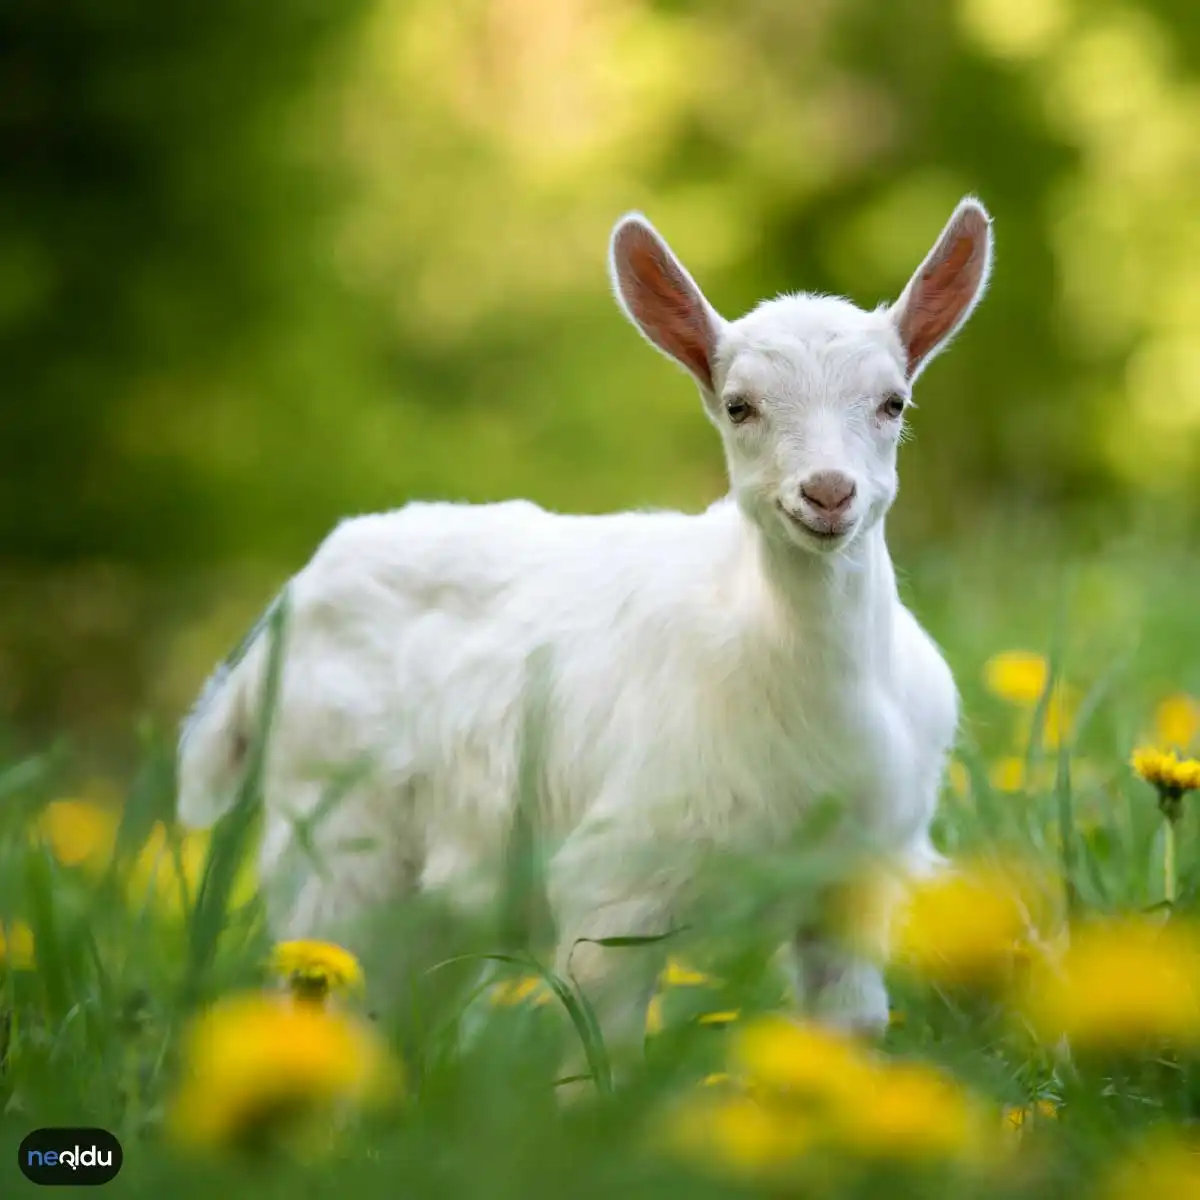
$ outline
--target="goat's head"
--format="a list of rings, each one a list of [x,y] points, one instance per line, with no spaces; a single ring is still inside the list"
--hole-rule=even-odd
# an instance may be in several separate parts
[[[968,318],[986,288],[992,257],[991,219],[978,201],[968,196],[960,204],[896,303],[867,312],[843,299],[802,293],[767,301],[732,323],[719,316],[656,230],[639,214],[628,214],[615,226],[610,247],[610,271],[617,298],[627,316],[654,346],[686,368],[698,383],[707,412],[722,434],[733,490],[740,507],[769,537],[821,552],[843,549],[887,512],[897,494],[897,448],[916,377]]]

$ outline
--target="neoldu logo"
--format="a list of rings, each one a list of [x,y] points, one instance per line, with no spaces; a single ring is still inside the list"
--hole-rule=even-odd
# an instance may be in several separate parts
[[[24,1138],[18,1152],[18,1164],[23,1175],[33,1183],[43,1185],[89,1186],[107,1183],[119,1173],[123,1160],[122,1148],[113,1133],[97,1128],[48,1128],[34,1131]]]

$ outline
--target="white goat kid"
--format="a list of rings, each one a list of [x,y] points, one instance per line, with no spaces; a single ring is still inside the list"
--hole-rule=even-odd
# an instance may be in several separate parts
[[[660,933],[679,921],[706,846],[751,852],[793,834],[823,797],[841,798],[848,828],[916,872],[938,861],[927,835],[957,721],[957,691],[942,655],[899,599],[883,525],[897,491],[896,454],[914,379],[968,317],[986,287],[992,256],[990,218],[977,200],[965,198],[895,305],[867,312],[842,299],[800,293],[765,302],[737,321],[722,320],[652,226],[637,213],[622,218],[611,237],[611,278],[622,309],[649,341],[691,373],[725,448],[732,493],[697,516],[646,511],[602,516],[557,516],[524,501],[477,506],[427,502],[342,522],[290,584],[290,620],[279,697],[264,774],[265,827],[259,865],[276,936],[355,938],[356,921],[370,908],[433,891],[461,905],[488,904],[500,886],[500,859],[514,817],[530,660],[544,654],[549,688],[538,770],[539,830],[553,848],[547,883],[559,939],[558,969],[572,974],[595,1004],[610,1048],[639,1047],[659,959],[579,940]],[[258,635],[241,661],[214,679],[184,729],[179,758],[179,817],[190,826],[211,824],[232,801],[261,698],[268,639]],[[811,1011],[842,1025],[875,1031],[887,1021],[887,998],[878,968],[799,931],[792,944]],[[319,809],[332,767],[369,763],[313,834],[324,863],[291,892],[281,881],[304,862],[293,823]]]

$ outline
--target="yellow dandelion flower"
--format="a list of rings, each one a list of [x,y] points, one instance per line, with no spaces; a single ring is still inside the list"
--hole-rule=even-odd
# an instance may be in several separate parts
[[[1015,650],[998,653],[988,660],[984,668],[984,681],[989,691],[1009,703],[1021,706],[1034,706],[1044,693],[1049,675],[1049,666],[1044,656],[1026,651]]]
[[[532,974],[513,979],[503,980],[490,989],[490,1002],[496,1006],[516,1006],[535,996],[542,989],[542,979]]]
[[[671,987],[702,986],[712,986],[715,982],[709,975],[693,970],[677,959],[672,957],[668,961],[662,975],[661,981],[664,986]]]
[[[1064,688],[1056,688],[1049,701],[1043,720],[1041,743],[1047,750],[1056,751],[1067,741],[1073,731],[1078,705],[1077,697],[1072,690]]]
[[[1195,698],[1183,693],[1177,693],[1164,698],[1156,707],[1154,724],[1156,742],[1165,747],[1183,750],[1191,744],[1200,730],[1200,705]]]
[[[1178,796],[1185,792],[1200,788],[1200,761],[1193,759],[1180,760],[1175,750],[1164,751],[1151,747],[1141,747],[1134,751],[1129,763],[1137,775],[1163,793]]]
[[[1154,786],[1158,794],[1158,806],[1165,820],[1163,873],[1164,877],[1164,896],[1169,905],[1175,902],[1177,884],[1176,869],[1177,839],[1177,825],[1182,815],[1182,799],[1185,793],[1200,788],[1200,761],[1193,759],[1180,760],[1174,750],[1164,752],[1151,747],[1143,747],[1134,751],[1129,763],[1137,775]]]
[[[1055,752],[1069,737],[1075,721],[1080,701],[1078,690],[1060,681],[1055,686],[1048,700],[1043,714],[1039,740],[1044,749]],[[1018,743],[1022,746],[1028,745],[1032,739],[1034,730],[1035,708],[1022,709],[1016,726]]]
[[[1009,1133],[1024,1134],[1027,1124],[1034,1124],[1046,1120],[1056,1120],[1058,1116],[1058,1107],[1052,1101],[1043,1099],[1029,1105],[1008,1107],[1003,1114],[1004,1127]]]
[[[158,910],[171,915],[179,915],[194,901],[202,874],[206,853],[206,839],[201,835],[180,836],[174,845],[165,826],[160,822],[155,824],[131,865],[125,884],[130,903],[139,906],[151,901]]]
[[[174,831],[157,822],[133,861],[125,883],[129,903],[140,907],[149,901],[161,916],[175,920],[184,915],[195,901],[207,866],[211,839],[207,831]],[[248,855],[239,867],[229,899],[230,909],[236,909],[247,903],[257,891],[253,860]]]
[[[835,1141],[865,1156],[898,1159],[923,1159],[980,1158],[990,1148],[984,1107],[953,1080],[926,1064],[901,1062],[879,1068],[861,1090],[852,1109],[848,1109],[836,1128]]]
[[[253,994],[225,999],[197,1020],[189,1031],[185,1046],[185,1076],[169,1110],[169,1129],[176,1142],[199,1149],[252,1146],[283,1128],[293,1128],[306,1117],[381,1100],[398,1084],[398,1070],[370,1028],[341,1013],[310,1005],[292,1005],[267,995]]]
[[[1030,790],[1037,792],[1049,791],[1055,786],[1057,763],[1050,760],[1043,760],[1036,764],[1032,775],[1028,774],[1025,757],[1017,755],[1005,755],[995,760],[990,764],[988,772],[989,783],[993,790],[1009,794],[1015,794]]]
[[[1194,1045],[1200,1041],[1200,937],[1178,923],[1161,924],[1141,919],[1129,918],[1091,924],[1080,929],[1057,961],[1047,957],[1032,963],[1020,1005],[1039,1038],[1052,1043],[1065,1033],[1078,1048],[1110,1047],[1121,1048],[1151,1039]]]
[[[728,1011],[718,1011],[704,1014],[698,1017],[698,1023],[702,1025],[715,1025],[728,1024],[737,1021],[740,1015],[740,1010],[730,1010]]]
[[[756,1088],[820,1101],[852,1104],[871,1068],[869,1058],[851,1038],[825,1028],[776,1015],[758,1018],[739,1029],[732,1050],[732,1063],[737,1074],[750,1080]]]
[[[1099,1193],[1100,1200],[1181,1200],[1185,1197],[1200,1195],[1200,1144],[1185,1141],[1174,1135],[1164,1135],[1148,1142],[1107,1173],[1107,1178]]]
[[[661,993],[657,993],[651,999],[647,1008],[645,1027],[646,1036],[656,1036],[661,1033],[664,1027],[664,1001]]]
[[[989,782],[994,790],[1009,793],[1016,793],[1025,790],[1026,763],[1022,757],[1013,755],[1002,757],[990,765],[989,772]]]
[[[963,865],[912,885],[898,907],[893,926],[892,950],[895,961],[933,981],[953,985],[971,984],[990,985],[1003,980],[1011,970],[1016,945],[1023,939],[1041,911],[1044,900],[1031,877],[1014,869],[984,863]]]
[[[969,799],[971,788],[971,779],[967,768],[959,759],[952,759],[947,766],[947,780],[952,795],[961,801]]]
[[[272,969],[286,980],[294,997],[308,1001],[322,1001],[331,993],[347,991],[361,991],[364,981],[361,967],[355,955],[335,944],[308,940],[294,940],[277,944],[272,955]]]
[[[34,939],[32,931],[26,923],[18,920],[5,923],[0,922],[0,964],[18,970],[29,970],[34,964]]]
[[[690,1100],[673,1113],[667,1128],[668,1143],[674,1152],[689,1159],[705,1161],[717,1168],[743,1176],[767,1175],[794,1161],[816,1141],[813,1123],[800,1114],[762,1105],[749,1096],[735,1094],[717,1097],[708,1095]]]
[[[548,1004],[554,999],[554,994],[541,976],[535,975],[527,975],[516,978],[502,981],[491,989],[490,1000],[493,1005],[506,1007],[519,1005],[528,1001],[537,1006]]]
[[[92,802],[83,800],[66,799],[51,802],[40,812],[37,822],[37,831],[48,844],[56,858],[66,866],[102,866],[109,861],[114,846],[119,817],[114,811]]]

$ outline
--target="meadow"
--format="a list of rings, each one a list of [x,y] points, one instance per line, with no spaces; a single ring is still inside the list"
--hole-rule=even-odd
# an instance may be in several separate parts
[[[16,1165],[20,1141],[39,1127],[102,1127],[120,1138],[125,1162],[105,1194],[137,1200],[301,1200],[801,1197],[1020,1200],[1200,1197],[1200,828],[1200,637],[1200,360],[1200,6],[1173,0],[738,0],[395,0],[16,3],[0,5],[0,337],[5,365],[0,444],[0,1198],[34,1192]],[[337,946],[273,946],[252,869],[258,803],[253,771],[233,812],[211,833],[187,835],[174,824],[174,725],[213,666],[339,519],[420,498],[491,501],[523,497],[564,513],[706,506],[726,488],[721,451],[689,381],[647,348],[614,309],[603,257],[614,220],[634,207],[652,218],[726,316],[796,288],[846,296],[867,307],[897,296],[958,199],[970,191],[995,217],[996,271],[972,325],[921,379],[888,537],[905,597],[945,651],[963,695],[962,733],[945,781],[934,837],[959,873],[909,897],[898,916],[888,971],[893,1017],[878,1047],[786,1023],[775,916],[837,870],[813,837],[753,861],[719,863],[704,918],[666,944],[613,946],[611,953],[668,953],[640,1068],[614,1085],[585,997],[550,973],[536,837],[515,856],[503,901],[472,925],[425,904],[383,914],[385,935],[438,945],[438,966],[417,978],[406,1018],[369,1018],[357,962]],[[591,1074],[560,1104],[563,1049],[582,1044]]]
[[[786,1009],[767,917],[777,897],[805,892],[827,868],[803,843],[756,862],[725,865],[704,922],[678,936],[649,1018],[645,1067],[613,1088],[585,998],[546,971],[532,872],[514,871],[505,902],[476,929],[447,926],[445,915],[416,908],[393,916],[397,939],[437,926],[447,961],[421,981],[418,1022],[403,1029],[367,1018],[357,997],[357,964],[334,947],[270,945],[250,865],[256,806],[253,771],[238,805],[210,835],[181,834],[173,824],[171,732],[145,729],[142,765],[118,796],[62,786],[67,759],[59,749],[9,762],[0,771],[3,1194],[22,1194],[13,1149],[31,1129],[99,1125],[120,1137],[125,1162],[109,1193],[126,1197],[423,1196],[688,1196],[1175,1197],[1200,1193],[1200,1144],[1190,1139],[1200,1098],[1200,935],[1191,932],[1200,872],[1196,815],[1188,807],[1200,721],[1200,658],[1195,637],[1196,566],[1187,556],[1139,541],[1065,559],[1018,530],[953,555],[905,563],[904,591],[947,650],[964,696],[963,732],[938,816],[937,843],[960,867],[950,880],[911,893],[897,920],[890,971],[893,1019],[880,1047],[852,1043],[781,1016]],[[583,1039],[594,1075],[575,1104],[557,1103],[555,1069],[568,1038]],[[1154,757],[1130,760],[1140,748],[1177,749],[1181,759]],[[476,984],[482,960],[495,974],[485,991]]]

